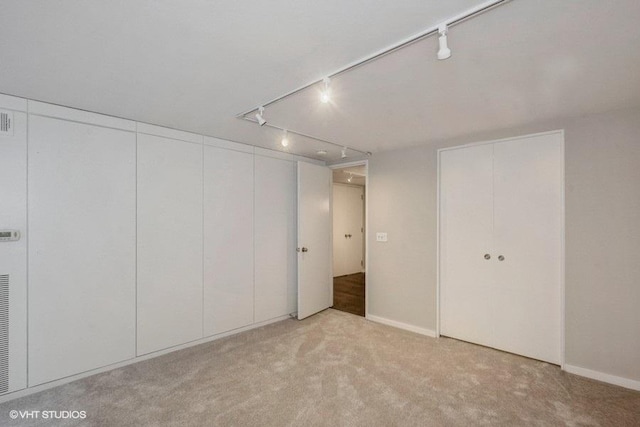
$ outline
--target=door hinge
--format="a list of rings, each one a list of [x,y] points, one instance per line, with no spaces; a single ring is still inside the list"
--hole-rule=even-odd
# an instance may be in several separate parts
[[[363,231],[363,227],[361,227],[361,233],[363,233],[364,229]]]
[[[364,263],[362,259],[361,262],[361,266],[364,266]]]
[[[361,200],[364,200],[364,195],[361,195]]]

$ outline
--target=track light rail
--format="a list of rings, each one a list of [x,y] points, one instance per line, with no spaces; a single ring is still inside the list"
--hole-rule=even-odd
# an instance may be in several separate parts
[[[347,150],[359,153],[363,155],[369,156],[373,153],[363,151],[340,144],[339,144],[326,140],[294,130],[277,126],[267,122],[262,126],[277,129],[283,132],[287,131],[288,134],[292,134],[315,140],[319,141],[323,143],[342,148],[346,148]],[[253,123],[258,123],[257,119],[245,116],[239,116],[237,117],[249,121]]]
[[[479,5],[436,25],[382,50],[349,64],[326,76],[321,79],[315,80],[289,92],[261,104],[262,107],[266,107],[298,93],[324,81],[326,78],[333,78],[383,57],[398,50],[413,44],[432,35],[438,34],[439,26],[444,24],[451,27],[501,5],[507,3],[512,0],[489,0]],[[255,107],[251,109],[238,114],[236,117],[254,121],[245,117],[250,114],[258,111],[259,107]],[[340,145],[311,136],[303,135],[310,138],[338,146]],[[291,133],[295,133],[290,130]]]

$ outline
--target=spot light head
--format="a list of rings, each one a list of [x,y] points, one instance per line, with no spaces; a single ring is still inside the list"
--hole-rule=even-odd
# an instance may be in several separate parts
[[[258,108],[258,113],[256,113],[255,117],[258,122],[258,123],[260,126],[264,126],[267,122],[264,118],[264,106],[263,108],[262,106]]]
[[[451,50],[448,48],[447,39],[448,28],[446,24],[440,24],[438,30],[439,37],[438,39],[439,45],[439,49],[436,57],[440,60],[444,60],[451,57]]]

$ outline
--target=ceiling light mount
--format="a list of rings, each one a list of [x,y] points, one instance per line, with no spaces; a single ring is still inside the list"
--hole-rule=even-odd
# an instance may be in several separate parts
[[[443,60],[447,59],[451,57],[451,51],[448,45],[447,41],[448,25],[445,23],[443,23],[438,26],[438,35],[439,49],[437,54],[438,60]]]
[[[341,154],[341,158],[343,159],[347,157],[347,148],[346,146],[342,148]]]

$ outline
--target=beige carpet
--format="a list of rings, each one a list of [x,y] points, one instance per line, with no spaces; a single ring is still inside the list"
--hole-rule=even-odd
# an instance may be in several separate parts
[[[330,309],[304,321],[289,320],[98,375],[0,405],[0,425],[191,426],[307,426],[312,425],[355,426],[406,426],[535,425],[640,426],[640,393],[563,373],[556,366],[445,338],[436,340],[370,322],[360,317]],[[9,410],[85,410],[86,420],[66,423],[47,420],[11,421]]]

